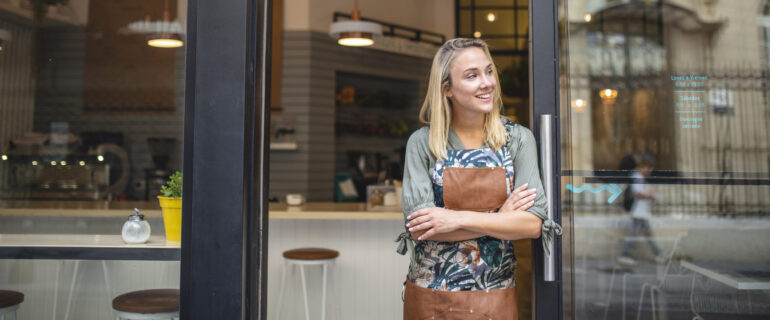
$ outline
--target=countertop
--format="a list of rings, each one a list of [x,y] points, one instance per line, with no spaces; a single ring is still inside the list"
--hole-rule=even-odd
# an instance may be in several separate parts
[[[179,261],[181,256],[180,242],[167,242],[163,236],[151,236],[147,243],[131,245],[124,243],[120,235],[84,235],[62,234],[0,234],[0,259],[43,259],[66,260],[141,260],[164,261]]]
[[[167,242],[164,236],[151,236],[149,240],[143,244],[126,244],[120,235],[99,235],[53,234],[47,235],[35,234],[0,234],[0,247],[16,247],[20,246],[35,247],[81,247],[85,248],[89,247],[98,248],[140,248],[151,249],[180,248],[181,242]]]
[[[162,214],[157,201],[0,201],[0,216],[38,216],[43,217],[47,216],[68,217],[125,217],[133,213],[133,208],[139,208],[142,214],[149,218],[161,218]],[[289,206],[284,203],[270,203],[269,211],[270,219],[310,219],[333,220],[403,220],[403,214],[400,210],[382,211],[370,211],[366,209],[366,203],[361,203],[310,202],[300,206]]]
[[[148,243],[139,245],[126,245],[119,235],[40,234],[0,234],[0,259],[63,259],[86,260],[155,260],[178,261],[181,255],[179,243],[167,242],[163,236],[153,236]],[[139,208],[142,214],[150,218],[158,218],[162,216],[157,201],[116,201],[112,202],[102,201],[0,201],[0,217],[34,217],[105,218],[124,218],[133,212],[133,208]],[[320,202],[307,204],[300,206],[290,206],[280,203],[270,203],[269,219],[303,220],[332,220],[398,221],[404,219],[401,211],[367,211],[365,203],[340,203]]]

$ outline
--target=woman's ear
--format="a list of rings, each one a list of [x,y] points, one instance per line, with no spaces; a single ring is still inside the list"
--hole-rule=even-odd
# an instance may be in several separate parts
[[[451,87],[448,85],[444,85],[443,87],[442,94],[449,98],[452,98]]]

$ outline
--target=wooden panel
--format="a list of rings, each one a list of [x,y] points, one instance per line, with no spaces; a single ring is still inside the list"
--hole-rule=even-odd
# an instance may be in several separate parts
[[[282,54],[283,42],[282,38],[283,30],[283,17],[284,13],[283,6],[283,0],[273,0],[272,3],[273,8],[272,15],[272,26],[271,71],[271,99],[270,106],[271,112],[280,112],[281,108],[281,104],[282,62]]]

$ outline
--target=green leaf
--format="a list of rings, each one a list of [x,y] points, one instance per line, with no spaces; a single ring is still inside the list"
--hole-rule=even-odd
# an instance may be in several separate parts
[[[164,197],[182,197],[182,173],[179,171],[177,171],[173,174],[172,174],[166,184],[161,187],[161,191]]]

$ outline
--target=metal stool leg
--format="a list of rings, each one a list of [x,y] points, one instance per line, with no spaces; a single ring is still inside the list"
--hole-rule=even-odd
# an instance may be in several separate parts
[[[11,319],[12,320],[16,320],[17,314],[20,304],[16,304],[18,305],[13,305],[9,307],[1,308],[0,309],[0,319],[5,320]]]
[[[76,286],[78,275],[78,271],[80,263],[80,260],[75,260],[74,268],[73,273],[73,277],[70,288],[69,293],[68,301],[64,318],[64,320],[68,320],[72,303],[72,298],[74,294],[75,284]]]
[[[332,291],[333,298],[335,302],[336,316],[336,320],[342,319],[340,310],[341,306],[341,301],[339,291],[340,286],[337,282],[340,277],[338,277],[338,273],[336,265],[336,260],[332,260],[331,265],[330,283],[331,281],[330,288],[331,293]]]
[[[305,266],[320,266],[322,270],[321,315],[321,320],[325,320],[327,309],[328,291],[332,290],[333,285],[336,286],[332,280],[336,275],[334,274],[335,270],[333,267],[335,262],[333,259],[310,261],[294,261],[290,259],[284,261],[284,270],[281,281],[281,287],[279,295],[278,309],[276,313],[276,319],[280,319],[280,317],[284,296],[286,293],[287,277],[292,277],[295,267],[300,268],[300,277],[302,288],[305,316],[305,320],[310,320],[309,303],[307,278],[305,274]],[[337,309],[337,319],[339,319],[339,306]],[[338,292],[332,291],[332,294],[336,297]]]
[[[308,299],[307,294],[306,283],[306,279],[303,265],[299,265],[301,275],[302,285],[304,300],[304,305],[306,317],[306,320],[310,320],[309,313]]]
[[[325,320],[326,310],[326,299],[327,277],[327,264],[329,263],[323,263],[322,266],[323,273],[322,286],[322,309],[321,320]]]
[[[57,263],[56,269],[55,282],[53,301],[53,310],[52,314],[53,320],[56,320],[57,311],[58,304],[59,286],[61,267],[64,262],[63,260],[59,260]]]
[[[284,263],[282,273],[281,285],[279,293],[279,297],[277,309],[276,319],[280,319],[281,310],[286,280],[287,274],[289,271],[288,261],[284,261]]]

